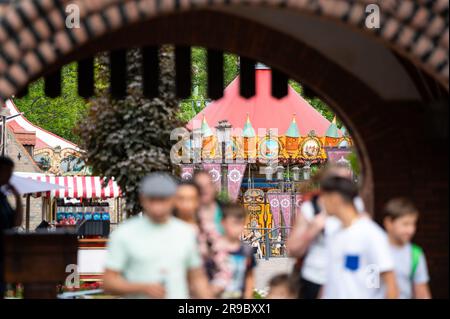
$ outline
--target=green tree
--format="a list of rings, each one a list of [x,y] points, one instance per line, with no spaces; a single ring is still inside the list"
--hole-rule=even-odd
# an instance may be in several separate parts
[[[348,155],[347,155],[346,159],[350,162],[350,165],[352,170],[356,176],[359,176],[361,172],[360,167],[360,162],[358,156],[357,151],[353,148],[352,152]]]
[[[138,199],[138,187],[142,178],[150,172],[156,170],[171,170],[170,151],[173,143],[170,139],[171,130],[181,125],[177,118],[178,106],[179,101],[175,97],[173,50],[164,46],[160,54],[160,67],[161,73],[159,90],[160,94],[159,98],[148,99],[143,96],[141,87],[142,83],[141,67],[142,63],[140,50],[130,50],[127,54],[128,82],[126,98],[119,100],[112,99],[106,88],[97,90],[96,98],[91,99],[92,105],[86,118],[79,123],[79,132],[82,138],[82,146],[86,151],[86,158],[87,164],[92,166],[94,174],[104,176],[108,178],[114,177],[125,196],[127,205],[127,211],[131,214],[137,213],[141,210]],[[97,79],[102,83],[109,77],[107,65],[109,60],[105,54],[98,58],[101,67]]]
[[[62,96],[54,99],[46,97],[44,93],[44,80],[40,79],[29,86],[29,94],[21,99],[15,99],[15,103],[30,121],[43,128],[73,142],[78,144],[81,140],[73,130],[86,115],[90,103],[77,95],[77,62],[65,66],[62,70]],[[211,101],[207,98],[207,54],[205,48],[195,47],[192,50],[192,73],[193,89],[191,98],[183,100],[179,103],[179,110],[176,116],[183,122],[188,122]],[[299,83],[291,80],[289,84],[317,110],[326,118],[331,121],[335,113],[323,101],[316,97],[312,99],[304,96],[303,89]],[[239,75],[239,58],[233,54],[224,54],[224,86],[228,85]],[[105,92],[109,85],[109,65],[100,63],[97,58],[95,65],[95,82],[96,90]],[[341,126],[339,120],[337,126]]]
[[[206,49],[195,47],[192,50],[192,73],[193,91],[190,99],[183,100],[180,104],[180,111],[177,116],[184,122],[187,122],[195,116],[199,112],[210,102],[207,97],[207,54]],[[332,121],[335,114],[326,103],[317,97],[311,98],[305,96],[304,94],[302,85],[290,79],[289,85],[323,116],[330,121]],[[225,86],[229,85],[239,74],[239,57],[233,54],[224,54],[224,81]],[[341,125],[338,119],[338,126],[342,126]]]
[[[291,80],[290,79],[289,84],[299,95],[300,95],[312,106],[324,117],[328,120],[332,121],[335,115],[335,114],[329,106],[323,101],[320,98],[316,97],[311,98],[306,96],[305,96],[302,85],[295,81]],[[342,126],[338,119],[337,124],[338,122],[338,128]]]
[[[21,112],[24,112],[25,117],[33,123],[55,134],[75,143],[79,143],[79,137],[73,130],[76,124],[83,119],[86,114],[88,107],[88,103],[82,98],[78,96],[77,89],[77,63],[71,63],[62,68],[62,89],[61,96],[56,98],[50,98],[44,95],[44,79],[40,79],[30,85],[28,93],[25,97],[13,100]]]
[[[195,116],[199,112],[210,102],[207,96],[207,52],[205,48],[194,47],[192,50],[192,85],[193,89],[191,98],[181,101],[180,106],[180,110],[178,114],[179,119],[186,123]],[[224,83],[225,87],[235,79],[239,72],[238,57],[232,54],[224,54]]]

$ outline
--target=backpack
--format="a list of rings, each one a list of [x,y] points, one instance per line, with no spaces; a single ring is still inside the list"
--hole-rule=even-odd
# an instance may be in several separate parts
[[[423,251],[421,247],[417,245],[412,243],[411,245],[412,251],[411,258],[412,256],[411,264],[410,279],[413,283],[418,266],[419,262],[420,262],[420,258],[423,254]]]

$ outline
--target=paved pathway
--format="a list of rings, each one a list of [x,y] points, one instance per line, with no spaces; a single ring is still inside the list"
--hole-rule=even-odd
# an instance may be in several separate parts
[[[275,275],[281,273],[291,273],[293,266],[295,262],[295,259],[283,257],[275,257],[268,260],[262,259],[257,259],[257,265],[255,275],[255,288],[258,290],[266,291],[268,284],[269,280]]]

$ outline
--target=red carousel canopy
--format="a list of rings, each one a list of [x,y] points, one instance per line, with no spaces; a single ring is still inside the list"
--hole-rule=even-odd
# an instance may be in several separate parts
[[[223,98],[211,103],[194,117],[187,125],[187,129],[199,128],[204,117],[211,128],[216,127],[219,121],[226,120],[235,128],[244,128],[245,123],[248,115],[257,136],[260,127],[266,129],[273,128],[278,129],[278,135],[284,135],[292,121],[293,115],[296,117],[300,134],[303,136],[307,135],[313,129],[317,136],[324,136],[331,123],[325,118],[296,92],[292,87],[288,86],[288,95],[281,99],[277,99],[271,96],[271,69],[256,69],[256,92],[255,96],[249,99],[242,98],[239,93],[239,76],[225,89]]]

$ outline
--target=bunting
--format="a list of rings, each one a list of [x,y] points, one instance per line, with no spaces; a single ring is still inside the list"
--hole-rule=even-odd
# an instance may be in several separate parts
[[[280,226],[280,206],[279,197],[278,199],[279,194],[277,193],[267,193],[267,197],[270,207],[272,215],[273,225],[271,227],[276,228]]]
[[[286,234],[290,233],[288,228],[289,228],[291,224],[291,213],[292,203],[291,194],[287,193],[283,193],[279,195],[279,197],[280,209],[283,217],[284,225],[286,228]]]
[[[194,165],[190,164],[182,164],[181,167],[181,179],[185,180],[189,180],[193,178],[194,170]]]
[[[244,174],[246,168],[246,164],[229,164],[228,167],[227,183],[228,187],[228,194],[229,198],[231,201],[235,201],[237,199]]]
[[[203,170],[207,171],[210,175],[214,184],[219,192],[221,191],[221,182],[222,178],[221,171],[221,164],[211,163],[204,163],[202,164]]]

